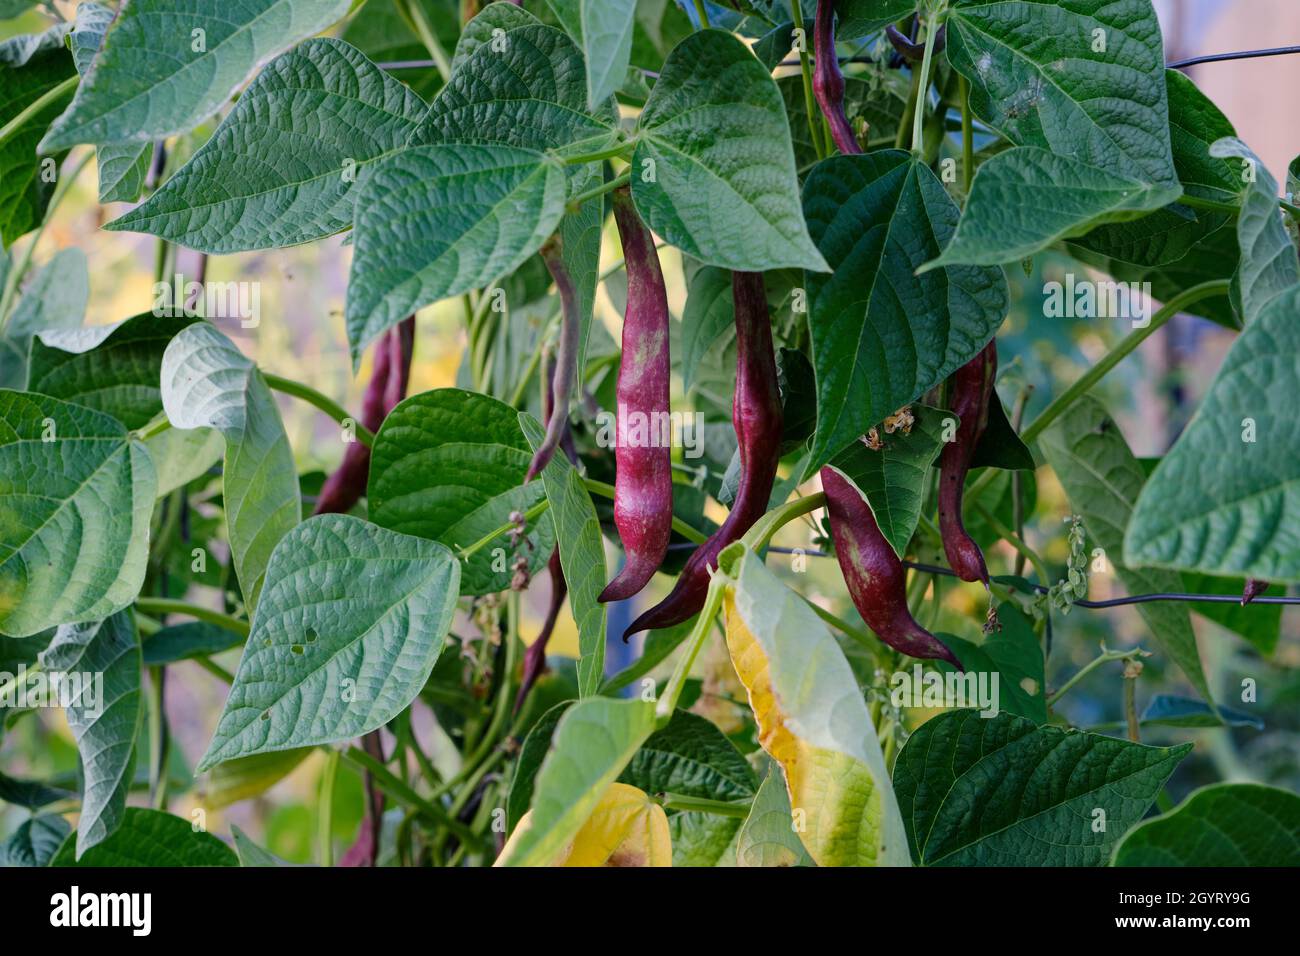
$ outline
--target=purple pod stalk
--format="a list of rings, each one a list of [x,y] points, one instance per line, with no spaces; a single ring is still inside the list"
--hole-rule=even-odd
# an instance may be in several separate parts
[[[737,352],[737,368],[733,402],[733,425],[739,445],[740,477],[736,498],[724,523],[689,557],[672,592],[659,604],[640,615],[625,632],[623,640],[640,631],[674,626],[695,614],[703,607],[713,569],[721,550],[741,537],[767,510],[779,461],[783,418],[771,327],[762,273],[733,272],[733,287]]]
[[[566,430],[573,385],[575,379],[580,330],[576,292],[572,279],[562,259],[560,238],[557,234],[547,241],[539,251],[555,283],[562,307],[561,330],[556,356],[556,366],[551,385],[552,408],[548,417],[546,432],[529,465],[524,483],[529,482],[546,467],[563,439]]]
[[[835,48],[834,27],[835,13],[833,0],[818,0],[814,31],[814,47],[815,59],[813,83],[815,96],[827,121],[833,140],[841,153],[847,155],[861,154],[862,150],[852,129],[844,109],[845,82],[839,64]]]
[[[938,508],[939,526],[946,556],[953,571],[964,581],[989,584],[989,577],[983,553],[964,527],[962,513],[964,485],[977,444],[987,425],[989,406],[992,399],[997,366],[996,341],[991,339],[975,358],[957,370],[949,379],[949,409],[960,418],[955,438],[945,446],[940,459],[940,483],[938,491]]]
[[[868,502],[854,486],[833,468],[823,467],[820,473],[837,560],[853,603],[871,630],[887,645],[914,658],[945,660],[961,670],[963,666],[952,652],[913,618],[907,604],[905,571],[892,546],[880,531]]]
[[[388,413],[404,398],[407,388],[414,337],[414,317],[410,316],[377,341],[371,378],[363,395],[360,423],[372,432],[377,432]],[[344,513],[350,510],[366,491],[371,450],[358,441],[348,445],[340,467],[328,477],[322,488],[313,514]]]
[[[545,669],[546,650],[567,595],[567,583],[563,573],[558,547],[552,553],[548,565],[552,588],[548,610],[538,637],[527,649],[524,661],[521,683],[514,703],[513,712],[519,711],[532,687]]]
[[[627,186],[613,193],[614,214],[622,245],[628,282],[626,311],[622,334],[622,351],[617,389],[616,465],[614,519],[627,558],[621,571],[604,589],[597,600],[603,602],[625,600],[641,591],[663,563],[671,535],[673,493],[669,426],[670,394],[669,313],[664,281],[652,235],[638,217]]]

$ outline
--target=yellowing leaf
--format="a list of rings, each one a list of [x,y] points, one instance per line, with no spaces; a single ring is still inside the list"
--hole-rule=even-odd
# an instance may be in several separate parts
[[[782,766],[790,799],[792,824],[814,861],[821,866],[910,865],[905,832],[874,729],[860,691],[839,646],[811,610],[783,585],[752,552],[744,553],[736,583],[727,589],[724,599],[728,648],[758,723],[760,744]]]
[[[666,867],[672,865],[672,849],[668,821],[663,808],[640,789],[626,784],[613,783],[607,789],[573,839],[551,862],[549,866],[582,867]],[[530,810],[521,820],[502,853],[504,858],[533,824]]]

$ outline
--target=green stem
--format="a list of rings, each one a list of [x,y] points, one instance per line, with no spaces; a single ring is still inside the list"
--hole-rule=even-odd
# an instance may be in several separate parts
[[[164,744],[165,736],[165,716],[163,706],[163,666],[150,666],[148,670],[149,678],[148,717],[149,749],[149,785],[151,806],[158,810],[166,810],[166,777]]]
[[[575,212],[585,202],[612,192],[629,184],[631,180],[631,170],[626,170],[620,175],[609,181],[578,194],[567,203],[568,212]]]
[[[707,29],[710,25],[706,6],[704,0],[694,0],[694,5],[699,21],[699,29]]]
[[[19,286],[31,263],[34,252],[60,204],[84,169],[95,156],[95,152],[92,150],[85,154],[71,171],[60,176],[58,185],[48,205],[40,226],[27,244],[22,257],[10,271],[0,295],[0,332],[2,332],[10,317],[10,311]]]
[[[46,92],[36,99],[0,129],[0,146],[12,136],[24,127],[26,123],[44,110],[47,106],[59,100],[66,94],[76,88],[81,77],[74,75]]]
[[[1186,306],[1201,299],[1228,292],[1230,281],[1225,279],[1204,282],[1187,289],[1170,299],[1153,317],[1146,327],[1134,330],[1113,348],[1105,356],[1051,403],[1025,430],[1021,437],[1026,444],[1030,444],[1076,400],[1091,389],[1112,369]]]
[[[829,151],[820,131],[820,111],[816,108],[813,83],[811,60],[806,39],[801,45],[799,55],[806,115],[810,134],[810,140],[816,151],[819,159],[827,158]],[[791,0],[791,9],[795,26],[802,30],[806,22],[802,16],[800,0]]]
[[[372,778],[389,796],[435,823],[451,831],[463,840],[478,843],[481,839],[467,827],[450,817],[443,808],[422,797],[406,783],[396,776],[384,765],[354,745],[343,754],[343,759],[356,768],[370,773]]]
[[[1139,647],[1130,650],[1120,651],[1103,651],[1099,656],[1088,663],[1077,672],[1058,690],[1046,699],[1049,707],[1053,706],[1071,689],[1090,673],[1097,668],[1109,662],[1126,660],[1137,657],[1142,653]]]
[[[1051,580],[1041,559],[1013,530],[1008,528],[999,521],[996,516],[977,501],[974,505],[976,512],[993,532],[1008,542],[1018,553],[1026,558],[1033,566],[1039,577],[1040,583],[1044,585],[1049,585]]]
[[[143,442],[161,433],[166,431],[172,427],[170,420],[164,414],[148,424],[134,433],[136,439]]]
[[[303,400],[312,405],[340,424],[349,421],[353,423],[356,437],[366,448],[373,448],[374,434],[336,402],[308,385],[270,373],[262,372],[264,379],[271,388]]]
[[[684,521],[675,516],[672,520],[672,529],[685,538],[695,544],[702,544],[707,540],[707,536]],[[614,500],[616,496],[616,490],[613,485],[590,478],[584,477],[583,482],[589,492],[610,500]]]
[[[507,522],[490,532],[482,538],[465,548],[459,550],[459,556],[463,562],[467,560],[484,547],[501,536],[511,531],[515,526],[515,522]],[[549,506],[549,499],[543,498],[529,509],[523,515],[525,523],[530,522],[544,512]]]
[[[666,792],[658,795],[658,802],[667,810],[696,811],[724,817],[747,818],[751,809],[751,802],[739,802],[735,803]]]
[[[722,604],[723,593],[728,582],[726,576],[719,570],[714,575],[710,582],[704,606],[685,644],[685,650],[680,657],[665,689],[656,705],[656,721],[661,728],[666,725],[672,716],[695,661],[709,633]]]
[[[969,99],[969,83],[963,75],[959,74],[959,93],[961,101],[962,129],[962,158],[963,180],[963,194],[969,197],[974,170],[973,135],[973,122]]]
[[[180,614],[210,623],[246,638],[250,632],[249,624],[226,614],[198,605],[175,599],[148,597],[139,597],[135,602],[138,610],[147,615]]]
[[[615,144],[605,149],[589,153],[563,156],[566,165],[576,165],[616,158],[628,159],[636,141],[636,137],[626,139],[621,139]]]
[[[331,748],[325,751],[325,764],[322,771],[320,786],[318,828],[318,844],[320,865],[325,868],[333,867],[333,840],[332,836],[333,812],[333,795],[339,760],[339,752]]]
[[[1191,208],[1223,213],[1234,216],[1239,216],[1242,208],[1239,204],[1203,198],[1184,193],[1177,201],[1180,204]],[[1300,217],[1300,208],[1284,199],[1279,198],[1277,201],[1280,208],[1294,217]]]
[[[517,662],[517,649],[521,642],[519,635],[519,594],[513,591],[509,596],[507,633],[504,638],[506,642],[504,670],[499,677],[495,702],[491,721],[474,750],[465,760],[466,765],[476,765],[496,745],[508,718],[513,697],[514,672]]]
[[[205,670],[222,681],[227,684],[233,685],[234,681],[234,675],[218,665],[208,657],[197,657],[192,660]]]
[[[911,148],[914,153],[923,150],[923,130],[925,107],[929,83],[929,78],[935,40],[938,34],[938,22],[926,23],[926,37],[924,54],[920,69],[920,83],[917,91],[913,119]]]
[[[431,27],[418,0],[408,0],[404,5],[407,18],[434,61],[444,84],[449,80],[451,73],[451,65],[446,53]]]
[[[791,521],[824,507],[826,501],[824,493],[817,493],[796,499],[770,511],[757,521],[743,537],[743,541],[750,550],[757,552],[765,548],[777,531]]]
[[[914,66],[911,72],[911,80],[908,98],[905,104],[904,111],[899,123],[895,139],[895,148],[902,149],[905,144],[905,138],[912,126],[912,122],[920,93],[921,80],[919,71]]]

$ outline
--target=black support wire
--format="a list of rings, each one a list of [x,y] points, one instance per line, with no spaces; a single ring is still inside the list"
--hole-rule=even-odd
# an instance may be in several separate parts
[[[1156,592],[1097,601],[1083,599],[1072,601],[1071,606],[1095,609],[1101,609],[1162,601],[1194,603],[1219,603],[1240,605],[1241,600],[1239,596],[1228,594],[1198,594],[1178,592]],[[766,550],[773,553],[811,557],[833,557],[830,553],[818,550],[770,546]],[[902,560],[903,566],[917,571],[955,577],[955,572],[946,567]],[[1253,599],[1248,605],[1300,605],[1300,597],[1278,597],[1260,596]],[[669,545],[670,550],[692,550],[698,546],[688,542]],[[1049,586],[1027,582],[1032,589],[1041,594],[1050,592]]]

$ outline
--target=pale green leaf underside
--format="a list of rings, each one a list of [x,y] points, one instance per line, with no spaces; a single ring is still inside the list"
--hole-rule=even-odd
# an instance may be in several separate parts
[[[1297,251],[1284,225],[1277,203],[1278,183],[1255,155],[1242,141],[1234,137],[1224,137],[1210,146],[1210,155],[1219,158],[1235,158],[1243,160],[1243,174],[1248,169],[1253,171],[1253,181],[1246,185],[1237,222],[1237,231],[1240,259],[1234,278],[1234,297],[1238,304],[1243,324],[1251,323],[1273,298],[1300,283],[1300,265],[1297,261]]]
[[[46,671],[68,674],[86,673],[102,675],[102,687],[82,687],[64,710],[81,759],[83,794],[77,829],[76,853],[78,857],[113,834],[122,823],[135,763],[135,741],[143,712],[140,677],[141,653],[134,617],[129,611],[121,611],[102,622],[61,626],[39,660]]]
[[[497,859],[499,866],[546,866],[573,838],[609,786],[655,729],[655,704],[641,701],[591,697],[574,704],[559,721],[547,755],[536,777],[528,831],[513,842],[510,856]]]
[[[192,820],[157,810],[131,807],[126,810],[122,824],[112,836],[77,859],[71,838],[65,842],[50,865],[58,867],[72,866],[87,867],[183,867],[238,866],[236,853],[217,837],[205,830],[196,830]]]
[[[581,0],[582,40],[587,74],[588,106],[593,109],[613,95],[625,80],[631,56],[636,0]]]
[[[59,251],[34,275],[19,299],[6,327],[6,335],[13,337],[21,337],[48,328],[69,329],[80,326],[84,318],[89,299],[89,278],[87,258],[81,249],[72,247]]]
[[[160,367],[163,407],[173,426],[183,429],[214,428],[223,434],[226,447],[223,474],[223,504],[236,573],[248,607],[254,607],[270,555],[279,540],[301,520],[301,500],[293,454],[277,406],[259,370],[212,325],[199,323],[180,331],[167,347]]]
[[[736,866],[743,867],[810,866],[814,864],[794,830],[789,797],[780,766],[771,762],[766,775],[753,800],[750,811],[739,831],[736,842]]]
[[[1018,147],[1002,152],[983,163],[975,176],[968,204],[952,239],[938,259],[927,264],[927,268],[957,264],[995,265],[1027,258],[1060,239],[1080,236],[1100,224],[1136,218],[1179,199],[1181,186],[1151,185],[1033,147]]]
[[[41,145],[42,152],[52,152],[81,143],[103,144],[153,140],[187,131],[218,110],[254,69],[281,50],[328,27],[348,11],[351,0],[221,0],[132,0],[120,13],[67,111],[54,123]]]
[[[148,453],[117,420],[94,410],[40,395],[0,390],[0,634],[27,636],[58,625],[104,619],[134,601],[143,582],[148,555],[150,514],[156,495],[156,474]]]
[[[312,39],[276,59],[261,72],[206,144],[147,201],[105,228],[149,233],[203,252],[219,254],[292,245],[328,236],[352,225],[356,183],[364,167],[402,150],[427,108],[413,91],[374,65],[358,49],[333,38]]]
[[[63,817],[52,814],[43,814],[22,822],[0,847],[0,868],[47,866],[63,844],[71,828]]]
[[[580,697],[596,695],[604,676],[607,606],[597,600],[607,582],[607,572],[599,520],[581,476],[564,454],[555,454],[541,475],[548,499],[565,580],[568,586],[570,606],[579,632],[578,686]],[[528,413],[519,413],[519,425],[534,450],[543,442],[544,430]]]
[[[766,658],[772,693],[780,706],[784,724],[795,737],[812,749],[847,758],[862,772],[842,776],[841,786],[864,788],[853,794],[827,794],[827,799],[839,798],[838,832],[818,834],[818,841],[843,862],[887,866],[908,866],[907,839],[884,760],[863,696],[842,649],[808,605],[777,579],[756,554],[745,551],[735,587],[735,609]],[[859,808],[856,818],[844,816],[852,806]]]
[[[959,211],[935,175],[902,151],[888,150],[857,156],[834,157],[815,166],[804,184],[804,211],[813,237],[835,272],[830,276],[807,274],[809,318],[817,391],[818,418],[807,474],[904,405],[914,401],[976,355],[1000,327],[1008,307],[1006,279],[998,267],[951,266],[916,276],[916,269],[937,255],[957,225]]]
[[[420,307],[483,286],[520,266],[554,232],[564,213],[565,175],[561,164],[534,151],[502,146],[444,145],[411,148],[373,167],[361,186],[356,219],[356,244],[347,296],[346,319],[354,366],[366,345]]]
[[[438,541],[453,549],[466,548],[507,523],[513,511],[526,512],[546,495],[542,482],[522,483],[532,454],[513,407],[486,395],[449,387],[421,393],[399,404],[385,419],[372,452],[368,491],[369,517],[381,527]],[[500,592],[510,586],[513,556],[508,538],[503,535],[462,563],[461,592],[469,596]],[[545,565],[556,542],[551,516],[545,513],[529,525],[527,552],[530,573],[537,573]]]
[[[1058,156],[1148,184],[1177,187],[1171,152],[1164,55],[1160,25],[1150,0],[1072,0],[1067,5],[1053,0],[960,0],[951,7],[947,23],[947,59],[971,83],[970,101],[974,112],[1018,146],[1037,146]]]
[[[443,645],[459,594],[459,564],[449,550],[436,542],[396,533],[348,515],[319,515],[304,522],[283,538],[268,564],[266,585],[253,620],[252,629],[213,740],[195,769],[204,770],[231,758],[348,740],[378,728],[407,707],[427,681]]]
[[[933,717],[911,735],[895,763],[894,783],[915,860],[922,865],[1027,866],[1104,866],[1117,839],[1144,814],[1192,744],[1168,748],[1149,747],[1116,738],[1034,725],[1032,721],[1004,713],[984,719],[974,710],[956,710]],[[1098,810],[1105,813],[1105,828],[1094,828]]]
[[[909,435],[899,431],[889,434],[878,426],[878,436],[884,444],[884,449],[873,450],[860,441],[851,444],[832,459],[830,465],[857,487],[870,506],[878,526],[901,559],[920,519],[924,476],[943,448],[944,421],[957,418],[945,410],[915,404],[911,409],[915,420]]]
[[[1064,487],[1073,509],[1082,516],[1088,537],[1109,556],[1112,567],[1130,593],[1176,592],[1182,588],[1180,576],[1172,571],[1127,566],[1123,556],[1124,534],[1146,479],[1141,464],[1132,453],[1117,425],[1097,400],[1087,395],[1076,401],[1056,423],[1044,432],[1038,445]],[[1154,638],[1178,665],[1204,700],[1212,702],[1211,691],[1203,670],[1187,607],[1169,602],[1152,602],[1136,606]]]
[[[143,187],[153,153],[152,143],[123,143],[102,145],[96,148],[96,162],[99,178],[99,202],[104,203],[115,201],[131,202],[138,198]],[[77,7],[74,27],[68,36],[68,42],[78,73],[82,75],[88,72],[115,15],[113,11],[99,3],[83,2]]]
[[[1172,811],[1134,827],[1116,847],[1112,863],[1116,866],[1289,867],[1300,865],[1300,796],[1282,789],[1251,783],[1221,783],[1199,788]]]
[[[1296,395],[1300,393],[1300,288],[1275,296],[1234,342],[1196,414],[1147,482],[1138,499],[1124,539],[1125,563],[1135,567],[1146,565],[1288,583],[1300,582],[1300,455],[1300,421],[1293,413]]]
[[[769,73],[738,38],[718,30],[702,30],[686,38],[670,53],[639,121],[639,139],[633,157],[632,195],[639,213],[649,228],[703,263],[733,270],[758,271],[787,267],[823,272],[830,270],[808,233],[800,207],[792,144],[782,97]]]

